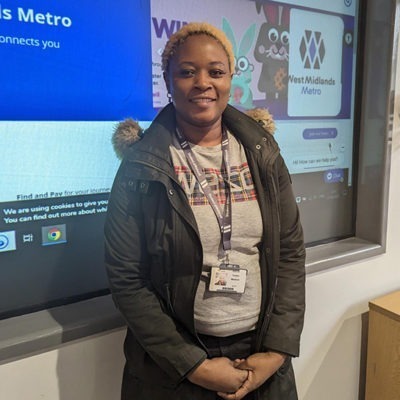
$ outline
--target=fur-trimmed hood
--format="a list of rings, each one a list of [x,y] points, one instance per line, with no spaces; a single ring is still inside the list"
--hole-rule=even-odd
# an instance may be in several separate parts
[[[113,134],[112,139],[112,143],[116,154],[119,159],[123,158],[129,148],[136,142],[141,139],[144,132],[143,128],[139,124],[138,122],[130,118],[118,123],[118,124]]]
[[[130,118],[129,118],[119,123],[118,124],[112,137],[112,143],[116,154],[119,159],[122,159],[132,145],[139,140],[140,140],[144,133],[144,129],[140,126],[138,122]],[[273,135],[276,129],[273,117],[266,108],[253,108],[244,112],[255,120],[269,133]]]

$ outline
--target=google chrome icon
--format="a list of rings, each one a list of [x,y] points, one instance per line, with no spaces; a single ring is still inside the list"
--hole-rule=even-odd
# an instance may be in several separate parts
[[[54,245],[64,243],[68,242],[67,241],[67,236],[66,225],[64,224],[58,224],[60,225],[55,225],[42,227],[42,244],[43,246]]]
[[[49,241],[56,241],[60,240],[60,239],[62,235],[61,231],[56,227],[52,227],[54,228],[49,229],[47,235]]]

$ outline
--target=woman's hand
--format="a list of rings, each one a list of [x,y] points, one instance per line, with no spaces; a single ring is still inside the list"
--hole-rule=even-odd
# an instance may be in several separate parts
[[[233,393],[238,391],[248,377],[248,371],[244,368],[235,368],[236,364],[228,358],[224,357],[218,357],[204,360],[196,369],[189,374],[187,378],[190,382],[210,390],[217,392]]]
[[[227,391],[219,391],[218,395],[226,400],[239,400],[259,387],[277,371],[281,367],[287,357],[279,353],[271,352],[267,352],[265,353],[256,353],[243,360],[235,360],[234,364],[237,369],[246,370],[248,371],[248,377],[241,387],[234,393]]]

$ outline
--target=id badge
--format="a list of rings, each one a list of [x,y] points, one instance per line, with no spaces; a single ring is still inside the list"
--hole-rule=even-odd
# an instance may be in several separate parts
[[[239,265],[231,264],[222,264],[218,267],[212,267],[211,272],[209,290],[213,292],[244,293],[245,289],[246,280],[247,274],[247,269],[241,269]]]

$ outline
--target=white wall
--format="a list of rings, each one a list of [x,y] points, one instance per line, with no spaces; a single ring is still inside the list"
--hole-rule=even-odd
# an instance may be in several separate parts
[[[0,400],[119,400],[120,385],[122,374],[123,363],[122,342],[126,330],[118,330],[104,335],[94,336],[84,340],[74,342],[57,349],[9,363],[0,366]]]
[[[400,127],[398,115],[400,111],[400,96],[396,96],[398,100],[395,109],[395,123],[391,172],[387,250],[386,254],[364,261],[340,267],[330,271],[307,276],[307,307],[305,327],[302,339],[301,357],[295,361],[300,400],[357,400],[359,395],[359,382],[365,365],[360,368],[360,361],[362,354],[362,318],[368,310],[368,301],[392,291],[400,289]],[[0,400],[119,400],[119,388],[123,364],[122,345],[124,329],[74,342],[57,349],[6,364],[0,366]],[[400,94],[400,78],[395,92]]]

